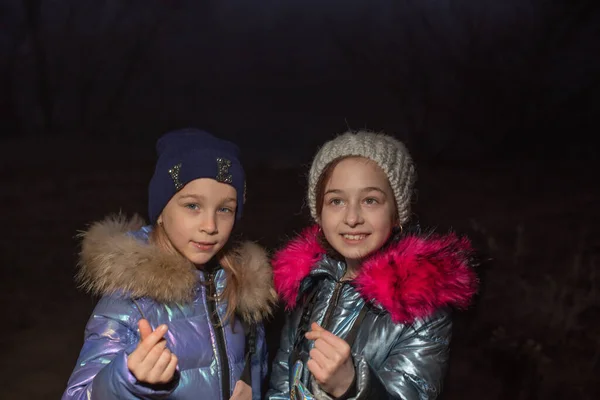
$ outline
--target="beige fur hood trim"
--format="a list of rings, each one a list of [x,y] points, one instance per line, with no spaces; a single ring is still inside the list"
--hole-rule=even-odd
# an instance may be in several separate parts
[[[129,220],[120,214],[95,223],[86,231],[81,233],[82,245],[76,280],[84,290],[97,295],[108,295],[120,292],[125,293],[133,298],[149,297],[158,302],[165,303],[184,303],[192,301],[198,278],[193,264],[180,254],[169,254],[128,234],[139,229],[144,225],[144,221],[137,215]],[[257,244],[250,242],[244,242],[233,250],[235,267],[239,271],[241,283],[237,294],[240,301],[236,313],[247,322],[257,322],[271,314],[276,297],[273,287],[272,270],[265,250]]]

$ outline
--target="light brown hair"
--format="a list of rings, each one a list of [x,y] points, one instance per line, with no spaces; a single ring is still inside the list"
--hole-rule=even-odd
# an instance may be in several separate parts
[[[222,324],[234,315],[240,303],[240,299],[238,295],[241,282],[240,271],[239,271],[241,255],[237,252],[235,246],[229,244],[234,241],[230,239],[225,246],[214,256],[218,259],[218,264],[224,269],[226,276],[226,284],[222,294],[217,298],[227,300],[227,309]],[[165,252],[182,255],[173,245],[167,236],[162,224],[155,223],[150,236],[150,241],[155,244]]]

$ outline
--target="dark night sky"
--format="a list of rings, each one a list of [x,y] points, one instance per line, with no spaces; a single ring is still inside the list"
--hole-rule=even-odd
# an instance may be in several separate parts
[[[501,154],[554,152],[591,153],[581,142],[599,129],[595,118],[600,110],[600,17],[598,1],[505,0],[457,1],[443,0],[405,1],[300,1],[78,0],[2,0],[0,11],[0,127],[4,136],[33,136],[147,139],[151,143],[165,130],[196,125],[237,141],[254,159],[303,160],[320,143],[348,127],[385,130],[405,140],[416,154],[430,158],[459,158],[485,156],[494,151]],[[555,133],[563,139],[548,140]]]
[[[307,166],[318,145],[349,128],[383,130],[404,140],[416,160],[418,175],[415,216],[424,227],[468,233],[482,254],[483,264],[477,268],[483,283],[477,307],[458,318],[445,399],[598,399],[598,250],[600,246],[600,187],[598,183],[595,139],[600,131],[600,0],[0,0],[0,170],[3,236],[0,245],[0,304],[17,304],[2,315],[6,328],[0,334],[6,368],[0,370],[2,393],[11,398],[58,398],[75,363],[84,327],[94,303],[73,283],[79,240],[74,234],[110,212],[145,213],[156,139],[166,131],[194,125],[239,143],[248,173],[249,199],[242,232],[272,250],[309,221],[304,199]],[[274,332],[270,340],[273,355],[279,339]]]

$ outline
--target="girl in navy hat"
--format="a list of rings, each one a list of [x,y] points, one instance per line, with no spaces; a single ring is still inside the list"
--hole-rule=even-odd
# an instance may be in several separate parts
[[[263,319],[270,314],[275,298],[270,267],[264,250],[254,243],[231,244],[230,236],[235,223],[241,216],[244,203],[245,177],[236,145],[199,130],[187,129],[168,133],[157,141],[158,162],[149,186],[149,226],[138,217],[128,220],[118,215],[93,224],[82,236],[82,248],[77,279],[84,289],[102,296],[86,326],[84,344],[62,399],[260,399],[261,385],[267,371]]]

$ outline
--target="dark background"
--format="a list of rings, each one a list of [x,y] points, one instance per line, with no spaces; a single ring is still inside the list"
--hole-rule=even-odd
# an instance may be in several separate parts
[[[596,143],[600,107],[600,6],[594,1],[507,0],[503,1],[309,1],[63,0],[0,0],[0,178],[2,182],[1,298],[5,314],[0,342],[4,351],[0,377],[3,398],[59,398],[82,344],[83,328],[96,300],[78,291],[73,281],[78,249],[75,233],[113,211],[145,214],[147,185],[153,170],[155,140],[166,131],[188,126],[203,128],[240,144],[248,171],[248,203],[242,227],[244,234],[273,250],[310,221],[304,204],[305,178],[312,155],[322,143],[349,128],[382,130],[404,141],[415,157],[419,175],[414,219],[442,231],[452,229],[470,235],[485,261],[479,268],[483,288],[471,310],[456,314],[451,363],[443,399],[592,399],[600,395],[596,382],[600,349],[597,265],[600,251],[600,195]],[[268,324],[271,353],[276,351],[281,312]]]

